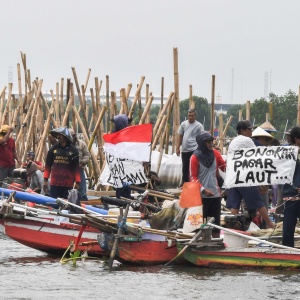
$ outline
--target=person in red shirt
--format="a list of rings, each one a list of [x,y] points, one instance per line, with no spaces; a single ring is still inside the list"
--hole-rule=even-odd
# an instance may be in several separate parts
[[[50,191],[49,195],[54,198],[58,198],[58,197],[67,199],[69,190],[73,189],[74,183],[77,190],[80,183],[79,160],[79,154],[78,150],[72,143],[72,137],[67,128],[68,127],[62,127],[51,131],[50,134],[58,139],[58,143],[50,148],[48,152],[45,165],[44,178],[44,187],[45,195],[48,191],[48,180],[51,174],[50,187]]]
[[[3,180],[8,177],[12,177],[13,173],[13,171],[15,168],[15,159],[21,166],[21,162],[18,158],[16,152],[15,143],[14,139],[10,137],[11,133],[13,132],[13,128],[7,125],[2,125],[0,129],[0,178],[1,186]]]

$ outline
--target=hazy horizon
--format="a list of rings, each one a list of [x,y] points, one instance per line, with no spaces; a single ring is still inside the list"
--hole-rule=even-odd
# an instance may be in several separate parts
[[[299,42],[300,30],[298,23],[298,13],[300,9],[300,2],[296,0],[263,0],[210,0],[151,0],[110,0],[87,0],[83,2],[74,2],[70,0],[55,0],[48,2],[33,0],[3,0],[2,5],[3,12],[0,22],[1,27],[0,90],[11,78],[14,90],[18,90],[17,71],[17,63],[21,64],[24,92],[24,77],[20,52],[26,53],[27,66],[31,73],[31,81],[37,77],[44,80],[42,90],[56,92],[56,83],[69,78],[74,82],[71,67],[75,67],[80,85],[85,84],[88,68],[92,68],[87,93],[94,87],[94,78],[98,77],[102,82],[101,95],[105,93],[105,78],[108,74],[110,81],[110,90],[119,94],[121,88],[126,88],[130,82],[133,86],[130,94],[134,94],[141,77],[146,76],[141,94],[145,95],[146,84],[149,84],[149,91],[160,98],[161,91],[161,78],[164,77],[164,95],[168,96],[170,91],[174,91],[173,58],[173,47],[178,48],[179,84],[179,98],[184,99],[189,97],[189,85],[193,86],[193,95],[206,98],[210,103],[212,74],[216,76],[215,87],[215,101],[227,104],[237,104],[261,98],[271,92],[280,96],[291,90],[298,94],[300,79],[300,62],[297,58],[300,48]]]

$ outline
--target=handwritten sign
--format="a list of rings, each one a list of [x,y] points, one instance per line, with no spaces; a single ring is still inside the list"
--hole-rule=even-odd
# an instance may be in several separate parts
[[[124,184],[129,183],[136,185],[139,184],[144,183],[148,181],[147,177],[144,171],[144,168],[142,162],[135,161],[127,159],[123,159],[117,158],[107,152],[105,152],[106,165],[101,175],[99,180],[100,184],[113,186],[115,188],[122,188]]]
[[[274,146],[270,147],[241,148],[241,149],[233,151],[227,154],[227,163],[226,174],[224,183],[224,187],[227,188],[242,186],[254,186],[276,184],[292,183],[296,162],[298,155],[298,148],[293,146]]]

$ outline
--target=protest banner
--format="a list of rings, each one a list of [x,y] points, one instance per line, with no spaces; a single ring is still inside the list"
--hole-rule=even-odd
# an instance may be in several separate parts
[[[226,174],[223,187],[227,188],[247,186],[253,186],[292,183],[296,162],[298,155],[298,147],[290,146],[273,146],[269,147],[243,148],[227,153]]]
[[[105,154],[106,164],[104,169],[100,176],[100,184],[113,186],[115,188],[121,188],[127,184],[132,184],[137,185],[148,181],[147,177],[144,171],[143,163],[141,162],[125,159],[118,158],[114,156],[107,152]]]

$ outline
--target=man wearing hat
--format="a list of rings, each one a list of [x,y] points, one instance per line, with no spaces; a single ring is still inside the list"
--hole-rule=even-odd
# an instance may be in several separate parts
[[[13,128],[7,125],[2,125],[0,129],[0,181],[2,181],[7,177],[12,177],[13,171],[15,168],[15,159],[21,166],[21,162],[18,158],[16,152],[15,143],[14,139],[10,137],[11,133],[13,132]]]
[[[78,149],[79,153],[79,164],[80,176],[81,180],[78,191],[80,200],[86,201],[88,200],[86,192],[86,180],[84,168],[87,165],[90,158],[90,153],[87,146],[85,142],[77,138],[77,134],[75,133],[73,129],[69,129],[69,131],[73,139],[73,145]]]
[[[257,186],[247,186],[243,187],[236,187],[228,189],[228,196],[226,204],[226,207],[230,209],[232,214],[238,214],[242,198],[244,200],[248,210],[256,210],[260,213],[261,217],[265,220],[267,227],[274,228],[275,224],[271,221],[268,215],[268,212],[266,208]],[[252,139],[251,139],[253,127],[249,120],[238,121],[236,128],[238,136],[233,139],[228,148],[228,152],[232,152],[241,148],[252,148],[256,147]]]
[[[49,195],[54,198],[58,198],[58,197],[67,199],[69,190],[73,189],[74,183],[76,183],[76,188],[78,188],[80,183],[79,160],[79,154],[77,149],[72,143],[72,137],[67,128],[68,127],[62,127],[54,130],[50,131],[50,134],[55,137],[58,141],[58,143],[50,148],[48,152],[45,165],[44,178],[44,188],[45,194],[47,194],[48,186],[48,180],[51,174],[50,187],[50,191]]]

